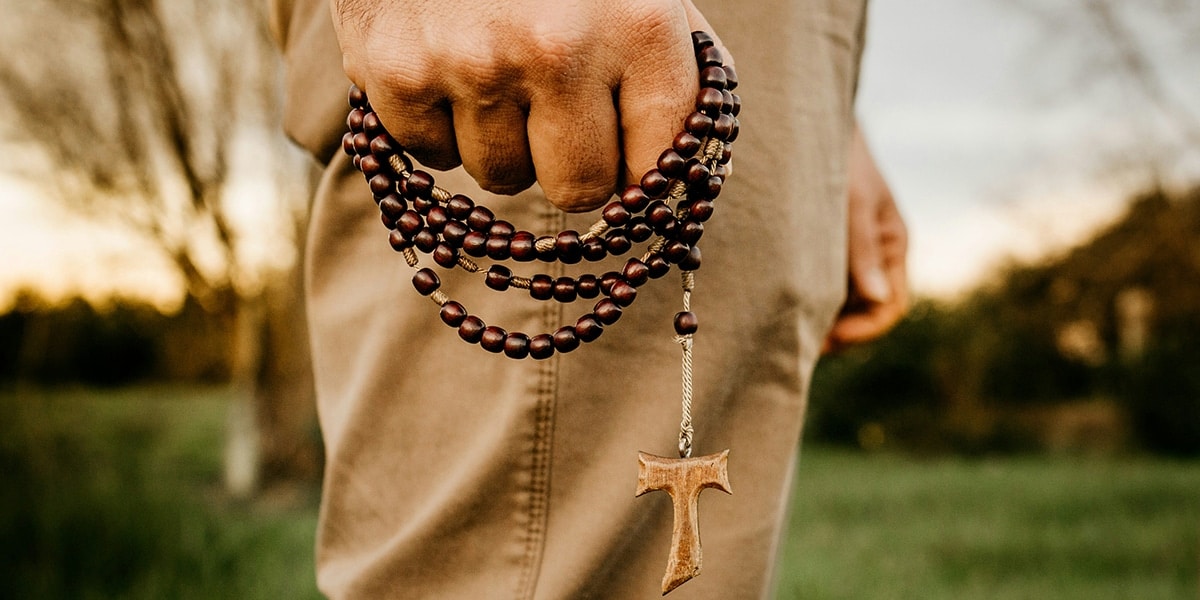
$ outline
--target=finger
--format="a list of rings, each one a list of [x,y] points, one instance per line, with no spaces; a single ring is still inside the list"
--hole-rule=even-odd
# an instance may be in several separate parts
[[[890,301],[892,291],[885,271],[883,241],[880,229],[880,221],[885,217],[881,205],[892,203],[886,186],[879,185],[883,178],[878,174],[860,131],[856,129],[852,139],[849,160],[848,213],[848,253],[849,271],[852,287],[866,300],[880,303]]]
[[[615,191],[618,181],[620,152],[617,134],[618,119],[609,88],[603,85],[592,84],[574,90],[567,99],[535,95],[531,100],[528,118],[528,145],[536,177],[548,200],[561,210],[572,212],[591,210],[604,204]]]
[[[482,189],[499,194],[514,194],[530,187],[535,180],[534,166],[526,133],[526,114],[515,102],[491,103],[484,101],[461,101],[452,105],[454,131],[456,135],[458,152],[466,172],[474,178]]]
[[[386,129],[403,148],[424,165],[435,169],[448,170],[461,164],[456,141],[454,127],[449,105],[444,96],[432,83],[411,80],[407,74],[417,70],[406,70],[401,74],[392,76],[380,75],[369,76],[361,87],[369,95],[372,106]]]

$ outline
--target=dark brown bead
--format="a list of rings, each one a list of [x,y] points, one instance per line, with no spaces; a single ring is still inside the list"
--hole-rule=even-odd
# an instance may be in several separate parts
[[[596,262],[604,259],[607,255],[607,250],[604,242],[599,238],[592,237],[583,242],[582,253],[584,259],[590,262]]]
[[[555,280],[552,293],[555,300],[564,303],[574,302],[577,295],[575,281],[572,277],[563,276]]]
[[[503,350],[505,355],[510,358],[517,359],[522,359],[528,356],[530,352],[530,338],[526,334],[517,332],[508,333],[505,339]]]
[[[379,206],[382,214],[393,221],[400,218],[403,213],[407,210],[407,203],[397,194],[392,193],[381,199]]]
[[[463,252],[472,257],[480,258],[487,255],[486,246],[488,240],[487,236],[480,232],[476,231],[472,231],[463,238],[462,247]]]
[[[466,220],[474,206],[474,202],[470,198],[457,193],[447,201],[446,206],[449,213],[454,219],[461,220]]]
[[[412,210],[407,210],[396,220],[396,226],[407,239],[411,240],[413,236],[423,229],[424,225],[424,220],[419,214]]]
[[[698,92],[695,103],[696,110],[712,118],[716,118],[721,113],[722,103],[722,95],[720,90],[705,87]]]
[[[627,252],[632,248],[632,244],[623,229],[613,229],[606,233],[605,241],[605,245],[607,252],[615,256],[621,255]]]
[[[661,172],[657,169],[650,169],[641,179],[640,184],[644,192],[651,198],[658,197],[665,193],[669,186],[669,179]]]
[[[674,212],[666,203],[656,200],[650,204],[646,212],[646,223],[655,228],[662,227],[667,221],[675,219]]]
[[[731,114],[733,107],[733,94],[727,90],[722,90],[722,105],[721,112]]]
[[[368,154],[368,155],[359,158],[359,163],[357,167],[368,179],[380,174],[382,170],[379,160],[373,155]]]
[[[702,87],[711,88],[722,90],[726,87],[727,81],[727,77],[723,68],[715,66],[710,66],[702,69],[699,74],[700,84]]]
[[[601,300],[594,306],[593,313],[602,324],[607,325],[612,325],[618,321],[622,313],[622,309],[617,303],[610,299],[606,298]]]
[[[555,239],[555,246],[560,255],[564,255],[574,253],[581,253],[582,246],[578,232],[571,230],[566,230],[559,233]]]
[[[488,232],[490,236],[498,236],[508,238],[515,234],[516,230],[512,224],[503,220],[495,220],[492,224]]]
[[[662,255],[656,254],[648,258],[646,262],[649,268],[649,274],[652,279],[657,279],[667,274],[670,270],[670,265]]]
[[[704,230],[703,224],[689,219],[683,222],[678,233],[677,239],[685,244],[692,245],[696,244],[702,237]]]
[[[545,333],[541,333],[530,338],[529,347],[529,356],[536,360],[541,360],[549,358],[554,354],[555,350],[552,335]]]
[[[460,338],[470,343],[479,343],[486,326],[485,324],[479,317],[472,315],[467,315],[459,327],[459,334]]]
[[[719,164],[722,165],[729,163],[732,157],[732,147],[731,143],[725,143],[723,146],[722,153],[718,161]]]
[[[694,313],[689,311],[683,311],[677,313],[674,318],[674,327],[677,334],[682,335],[694,334],[698,329],[698,319]]]
[[[346,123],[351,132],[358,133],[363,131],[363,122],[366,113],[358,107],[348,112]]]
[[[694,201],[689,209],[689,214],[692,220],[702,223],[706,221],[711,217],[713,210],[713,202],[709,200],[701,200]]]
[[[610,271],[603,274],[600,279],[600,292],[607,296],[611,294],[612,287],[619,281],[622,279],[622,275],[615,271]]]
[[[685,127],[686,131],[700,138],[706,138],[711,131],[714,123],[712,118],[700,112],[694,112],[687,117],[685,121]]]
[[[420,170],[416,170],[406,179],[407,191],[407,195],[410,199],[415,198],[430,199],[434,183],[434,179],[429,173]]]
[[[667,239],[675,239],[679,226],[679,221],[675,217],[666,221],[658,227],[654,229],[655,233]]]
[[[439,315],[443,322],[452,327],[457,327],[461,326],[468,315],[467,311],[463,305],[455,301],[450,301],[442,305]]]
[[[352,139],[354,148],[357,155],[362,156],[369,154],[370,138],[364,133],[355,133]]]
[[[397,153],[397,145],[393,139],[385,133],[376,136],[371,139],[369,146],[369,152],[383,164],[387,164],[387,159]]]
[[[504,350],[507,333],[503,328],[496,326],[486,326],[483,331],[480,338],[480,345],[486,350],[493,353],[499,353]]]
[[[351,84],[348,94],[348,100],[351,107],[362,108],[367,102],[366,94],[359,88],[355,85]]]
[[[492,265],[485,274],[485,284],[490,288],[499,291],[504,291],[508,289],[512,278],[512,273],[510,269],[502,265]]]
[[[361,159],[361,157],[355,154],[352,158],[352,163],[355,169],[358,169],[360,165]]]
[[[378,199],[383,197],[395,191],[393,180],[387,176],[380,173],[369,179],[369,187],[374,197]]]
[[[521,231],[513,234],[509,247],[510,255],[515,261],[526,262],[536,259],[537,253],[534,246],[535,238],[532,233],[525,231]]]
[[[364,133],[371,137],[375,137],[381,133],[386,132],[377,114],[373,112],[366,112],[363,118],[362,124]]]
[[[687,256],[690,247],[686,244],[678,240],[674,240],[666,244],[662,251],[663,256],[670,262],[677,263]]]
[[[436,274],[429,268],[422,268],[414,275],[413,280],[414,286],[421,295],[427,296],[431,294],[440,287],[440,280]]]
[[[702,260],[702,255],[699,246],[692,246],[686,256],[678,262],[680,269],[686,271],[694,271],[700,268]]]
[[[395,229],[395,220],[390,218],[389,218],[387,214],[381,212],[380,217],[381,221],[386,228],[391,229]]]
[[[413,236],[412,241],[415,247],[423,253],[430,253],[435,249],[438,243],[438,239],[436,235],[427,228],[424,228]]]
[[[579,340],[583,342],[590,342],[600,337],[603,332],[603,327],[598,318],[593,315],[589,314],[579,318],[574,328]]]
[[[719,177],[723,183],[727,179],[729,172],[727,164],[718,164],[713,170],[714,177]]]
[[[465,238],[470,232],[469,227],[458,221],[450,221],[444,227],[441,235],[444,241],[456,247],[461,247]]]
[[[731,99],[729,103],[731,109],[729,113],[736,117],[739,115],[741,107],[741,100],[739,94],[731,94]]]
[[[685,178],[688,183],[692,185],[707,181],[711,174],[709,168],[693,157],[688,163]]]
[[[623,269],[622,274],[626,281],[635,287],[643,285],[648,280],[649,274],[649,268],[645,263],[635,257],[628,260]]]
[[[672,147],[683,157],[689,158],[695,155],[702,147],[702,140],[692,134],[685,131],[677,134],[673,141]]]
[[[392,230],[389,234],[389,243],[395,251],[401,251],[412,246],[411,242],[405,238],[398,230]]]
[[[501,261],[506,260],[510,257],[509,242],[508,238],[499,236],[489,236],[485,244],[485,251],[487,256],[491,259]]]
[[[495,219],[493,212],[486,207],[476,205],[469,213],[466,219],[467,224],[474,230],[480,232],[488,232]]]
[[[577,294],[580,298],[589,299],[595,298],[599,295],[600,289],[599,281],[596,276],[589,274],[583,274],[578,277],[576,281],[576,290]]]
[[[624,207],[621,201],[612,201],[604,209],[602,215],[605,222],[612,227],[619,227],[628,222],[631,217],[629,210]]]
[[[431,198],[424,198],[419,196],[412,199],[412,206],[419,213],[423,215],[427,214],[429,210],[439,205],[437,202]]]
[[[691,34],[694,49],[697,53],[702,49],[714,45],[715,42],[709,33],[702,31],[693,31]]]
[[[698,65],[702,67],[713,66],[721,66],[724,62],[724,58],[721,52],[714,46],[706,46],[697,53],[697,59]]]
[[[639,243],[647,240],[653,233],[653,228],[646,223],[644,219],[639,217],[632,220],[626,229],[629,239],[634,243]]]
[[[723,65],[723,69],[726,73],[726,78],[727,82],[726,89],[733,91],[738,86],[738,80],[734,66],[730,64],[731,65]]]
[[[552,336],[552,340],[554,347],[558,352],[563,353],[571,352],[581,344],[575,328],[571,326],[564,326],[555,331]]]
[[[624,207],[632,213],[639,213],[643,211],[649,202],[649,199],[645,191],[639,186],[635,185],[631,185],[624,190],[621,197],[621,202]]]
[[[425,218],[427,226],[435,233],[440,233],[450,221],[450,216],[443,206],[433,206],[428,211]]]
[[[698,182],[689,186],[688,191],[689,198],[711,200],[717,198],[721,191],[723,183],[723,179],[715,175],[710,175],[707,179]]]
[[[610,291],[609,295],[619,306],[629,306],[635,300],[637,293],[637,289],[625,281],[621,280],[614,283]]]
[[[685,159],[676,151],[672,148],[663,151],[660,155],[657,162],[658,170],[669,178],[678,178],[682,175],[685,164]]]
[[[447,268],[452,268],[457,265],[459,253],[457,248],[447,243],[443,242],[438,244],[434,249],[432,253],[433,260],[440,266]]]
[[[529,291],[532,298],[539,300],[550,300],[553,296],[554,280],[549,275],[543,274],[535,274],[531,279]]]
[[[342,138],[342,149],[345,154],[349,156],[357,156],[354,146],[354,133],[345,133]]]
[[[713,129],[713,135],[725,141],[733,141],[729,139],[733,134],[737,126],[737,121],[731,114],[721,114],[715,121]]]

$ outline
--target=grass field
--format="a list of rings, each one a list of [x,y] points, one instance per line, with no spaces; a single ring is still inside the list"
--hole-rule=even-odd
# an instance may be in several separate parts
[[[973,598],[1200,599],[1197,585],[1200,551],[1200,462],[1175,462],[1139,457],[1096,459],[1033,456],[986,459],[925,459],[810,448],[803,455],[779,592],[780,599]],[[0,393],[0,598],[316,598],[311,565],[317,490],[292,490],[245,504],[230,502],[220,491],[220,451],[227,396],[218,390],[143,387],[119,390]]]

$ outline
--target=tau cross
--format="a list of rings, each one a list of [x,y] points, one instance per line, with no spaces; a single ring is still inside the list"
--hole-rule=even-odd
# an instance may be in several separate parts
[[[698,497],[702,489],[712,487],[731,494],[727,471],[729,449],[720,453],[700,457],[672,459],[639,452],[639,469],[637,497],[654,490],[665,490],[672,498],[674,517],[671,552],[662,584],[663,596],[697,575],[701,571],[702,556],[698,525]]]

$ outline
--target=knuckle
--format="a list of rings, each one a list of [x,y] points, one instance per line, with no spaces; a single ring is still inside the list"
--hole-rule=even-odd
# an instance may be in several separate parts
[[[547,198],[554,206],[566,212],[584,212],[596,209],[603,205],[613,193],[615,186],[611,183],[592,183],[578,182],[548,190],[546,190]]]

